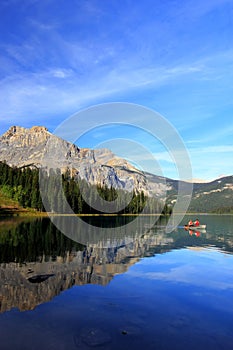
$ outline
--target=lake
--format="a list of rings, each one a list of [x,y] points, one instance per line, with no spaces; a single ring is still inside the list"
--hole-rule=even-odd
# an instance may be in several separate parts
[[[84,217],[85,225],[76,227],[71,218],[59,218],[59,225],[70,226],[70,237],[61,233],[48,219],[18,218],[1,218],[0,226],[0,349],[6,350],[15,349],[29,350],[46,349],[62,350],[89,349],[128,349],[191,350],[208,348],[212,350],[233,348],[233,215],[199,215],[200,222],[208,224],[206,231],[187,231],[182,227],[190,217],[185,218],[177,229],[169,233],[165,232],[166,218],[160,219],[150,228],[153,218],[145,217],[134,225],[134,217]],[[125,229],[129,222],[133,225]]]

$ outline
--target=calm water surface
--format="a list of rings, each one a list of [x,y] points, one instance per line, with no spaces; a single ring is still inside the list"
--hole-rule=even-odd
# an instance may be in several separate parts
[[[153,228],[148,229],[148,218],[132,231],[126,233],[123,228],[115,231],[110,228],[115,226],[121,227],[123,218],[85,218],[85,220],[95,220],[95,225],[109,227],[109,236],[87,232],[80,232],[81,237],[88,237],[88,244],[80,244],[68,238],[58,231],[48,219],[25,220],[19,219],[0,219],[0,349],[6,350],[13,349],[31,350],[44,349],[102,349],[205,349],[233,349],[233,216],[219,216],[201,215],[200,221],[207,224],[207,230],[199,232],[186,231],[181,227],[170,233],[165,233],[165,219],[159,220]],[[188,221],[186,217],[181,225]]]

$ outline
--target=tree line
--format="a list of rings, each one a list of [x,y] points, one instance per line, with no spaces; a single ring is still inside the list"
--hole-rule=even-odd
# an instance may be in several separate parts
[[[44,211],[44,208],[40,194],[39,187],[39,169],[27,167],[23,168],[11,167],[4,162],[0,162],[0,182],[1,192],[8,197],[13,199],[18,202],[21,206],[25,207],[34,208],[40,211]]]
[[[159,213],[168,214],[172,211],[164,203],[155,198],[148,197],[142,192],[139,193],[135,191],[131,193],[123,190],[116,190],[115,188],[104,185],[91,185],[85,181],[71,175],[69,168],[63,175],[59,169],[40,172],[38,168],[27,167],[21,168],[11,167],[4,162],[0,162],[0,187],[3,194],[17,201],[21,206],[33,208],[39,211],[46,211],[58,213],[70,213],[71,209],[75,214],[97,214],[105,212],[109,206],[112,208],[111,213],[126,214],[137,214],[142,212],[147,213]],[[41,192],[43,197],[43,202],[41,196]]]
[[[15,227],[8,229],[7,224],[0,236],[0,263],[14,262],[19,263],[42,261],[42,257],[45,261],[56,260],[57,255],[66,259],[67,253],[72,254],[73,251],[84,251],[84,246],[70,239],[64,235],[53,225],[51,221],[46,218],[41,218],[28,222],[24,221]]]

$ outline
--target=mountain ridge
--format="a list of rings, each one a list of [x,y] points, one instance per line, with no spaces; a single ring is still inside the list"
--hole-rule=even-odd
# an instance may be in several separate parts
[[[17,167],[34,166],[39,168],[45,166],[49,168],[58,168],[63,172],[70,168],[72,175],[80,178],[92,184],[116,188],[128,191],[144,192],[148,196],[159,198],[172,207],[176,202],[179,185],[185,181],[176,180],[141,171],[124,159],[117,156],[110,150],[105,148],[93,150],[88,148],[81,148],[49,132],[45,126],[34,126],[30,128],[26,128],[19,126],[11,126],[0,138],[0,161],[5,161],[8,165]],[[225,176],[209,182],[199,183],[193,183],[193,190],[192,199],[189,207],[189,211],[199,211],[204,212],[221,210],[221,208],[233,209],[233,176]]]
[[[93,150],[88,148],[81,148],[50,133],[46,127],[42,126],[34,126],[29,129],[18,126],[11,126],[9,130],[0,137],[0,160],[5,162],[11,166],[22,167],[34,165],[38,167],[45,166],[49,168],[59,168],[63,173],[69,168],[72,172],[72,174],[77,176],[91,184],[97,184],[103,186],[112,187],[129,191],[135,190],[139,192],[143,191],[146,195],[163,197],[168,188],[162,181],[149,184],[144,173],[136,168],[123,158],[118,157],[111,151],[105,148]]]

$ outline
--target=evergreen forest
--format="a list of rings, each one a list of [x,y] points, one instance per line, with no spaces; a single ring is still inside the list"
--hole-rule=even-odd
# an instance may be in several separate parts
[[[49,172],[40,172],[38,168],[27,167],[19,168],[15,167],[11,167],[4,162],[0,162],[0,190],[3,195],[15,200],[24,208],[32,208],[41,212],[45,211],[49,212],[70,214],[71,210],[77,214],[97,214],[106,213],[109,204],[112,209],[109,213],[126,214],[137,214],[142,212],[147,214],[152,213],[157,213],[170,214],[170,209],[166,205],[156,198],[146,197],[143,192],[137,193],[134,191],[130,193],[123,190],[118,190],[102,185],[91,185],[84,181],[72,176],[69,169],[63,175],[59,169],[55,171],[51,168]],[[43,196],[42,200],[41,192]]]

